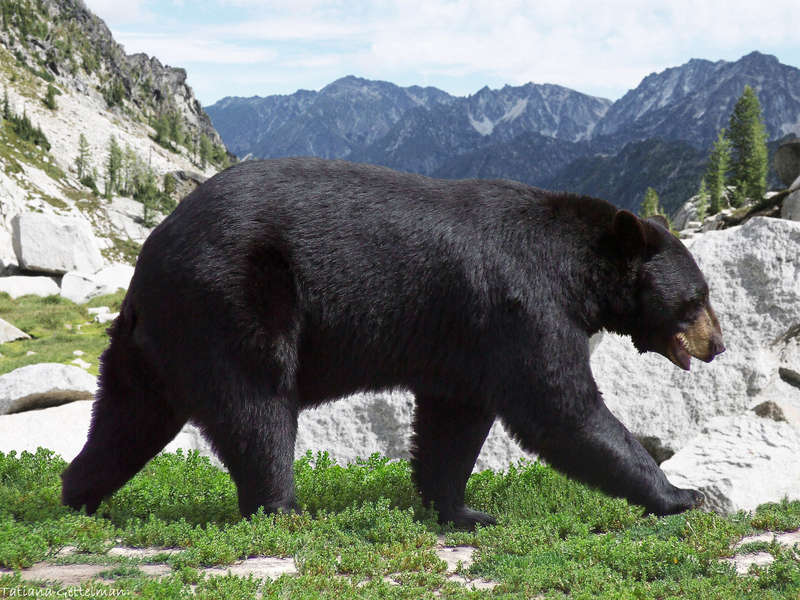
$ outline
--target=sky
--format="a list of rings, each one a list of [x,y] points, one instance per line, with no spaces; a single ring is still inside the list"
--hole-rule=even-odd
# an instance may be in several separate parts
[[[735,60],[754,50],[774,55],[784,64],[800,67],[800,42],[797,33],[797,0],[742,1],[738,0],[617,0],[613,1],[541,0],[193,0],[84,0],[88,7],[104,20],[127,53],[144,52],[166,64],[187,69],[189,84],[205,107],[226,96],[289,94],[299,89],[316,90],[345,75],[390,81],[399,85],[431,85],[458,96],[473,94],[486,85],[493,88],[530,82],[559,84],[585,93],[616,100],[649,74],[686,63],[690,59]]]

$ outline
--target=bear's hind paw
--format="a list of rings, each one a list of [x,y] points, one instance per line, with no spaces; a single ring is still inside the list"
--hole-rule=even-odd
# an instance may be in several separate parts
[[[495,525],[497,522],[495,518],[486,513],[463,506],[448,514],[442,514],[440,511],[439,520],[440,524],[452,523],[457,528],[472,531],[477,525],[486,526]]]

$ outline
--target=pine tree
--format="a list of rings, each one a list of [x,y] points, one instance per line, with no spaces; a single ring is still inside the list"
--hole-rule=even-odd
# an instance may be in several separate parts
[[[54,111],[58,108],[55,96],[56,96],[57,90],[52,84],[48,84],[45,97],[43,101],[46,107]]]
[[[697,220],[701,222],[705,219],[708,211],[710,195],[707,189],[706,181],[704,176],[701,181],[698,191],[696,208]]]
[[[172,174],[166,172],[163,177],[163,189],[161,195],[161,211],[165,214],[171,213],[177,206],[177,202],[174,197],[177,190],[177,186],[176,181]]]
[[[155,131],[155,141],[164,146],[169,145],[169,136],[170,126],[168,118],[166,114],[162,114],[155,118],[152,125]]]
[[[743,202],[744,198],[758,200],[762,198],[766,190],[767,158],[766,131],[758,98],[754,90],[748,85],[734,107],[730,120],[728,137],[731,143],[732,156],[731,167],[733,174],[733,180],[738,192],[734,196],[737,200],[735,206]]]
[[[109,142],[108,159],[106,165],[106,180],[105,195],[107,199],[110,199],[112,194],[118,191],[120,186],[120,172],[122,167],[123,153],[114,135],[111,135]]]
[[[731,144],[724,129],[718,133],[718,137],[714,144],[710,155],[704,179],[708,187],[709,195],[709,214],[713,215],[717,213],[722,209],[725,202],[725,189],[730,162],[730,150]]]
[[[88,170],[90,158],[90,151],[88,141],[82,132],[79,136],[79,144],[78,155],[75,161],[75,165],[79,181],[83,179],[88,174]]]
[[[151,169],[145,169],[140,180],[137,184],[137,189],[134,195],[135,199],[143,204],[143,224],[147,227],[151,227],[155,225],[155,219],[156,213],[159,207],[160,195],[156,180],[156,176]]]
[[[138,180],[140,176],[139,172],[141,169],[141,160],[132,147],[126,143],[122,158],[120,184],[120,190],[126,195],[132,195],[135,191]]]
[[[207,163],[211,157],[213,149],[211,140],[204,134],[202,134],[199,141],[199,148],[198,152],[200,161],[200,167],[205,170]]]
[[[664,213],[660,206],[658,194],[652,187],[648,187],[645,193],[644,199],[639,213],[642,218],[652,217],[650,216],[660,215],[664,216]]]
[[[8,95],[7,88],[4,88],[3,105],[3,118],[7,120],[11,118],[12,114],[11,112],[9,99]]]

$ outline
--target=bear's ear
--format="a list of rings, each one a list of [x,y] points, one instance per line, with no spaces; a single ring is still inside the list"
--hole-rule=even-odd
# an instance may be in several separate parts
[[[670,230],[670,225],[666,218],[663,215],[657,214],[647,218],[648,222],[649,221],[657,224],[663,227],[668,231]]]
[[[632,213],[626,210],[618,210],[615,215],[613,223],[613,230],[618,242],[628,255],[642,253],[646,245],[646,233],[642,221]]]

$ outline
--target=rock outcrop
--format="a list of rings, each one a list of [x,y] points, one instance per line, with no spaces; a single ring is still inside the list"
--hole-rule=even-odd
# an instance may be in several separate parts
[[[760,397],[780,378],[781,369],[800,369],[786,364],[790,358],[795,329],[800,322],[800,223],[759,217],[751,219],[741,226],[702,234],[687,243],[709,283],[712,303],[722,325],[727,351],[708,365],[695,361],[691,373],[678,370],[667,360],[655,354],[639,355],[629,339],[610,334],[605,336],[592,357],[593,373],[609,407],[634,433],[665,458],[683,447],[714,417],[738,415],[761,401]],[[787,392],[800,399],[800,389],[792,388]]]
[[[0,415],[29,411],[92,398],[96,389],[96,378],[78,367],[54,363],[40,363],[19,368],[6,374],[0,376]]]
[[[113,265],[92,273],[85,273],[74,271],[65,274],[61,281],[60,295],[79,304],[85,303],[97,296],[113,293],[120,289],[126,290],[134,271],[134,267],[127,265]]]
[[[731,513],[741,510],[753,510],[767,500],[778,501],[785,497],[800,499],[800,431],[778,415],[758,416],[754,411],[748,414],[715,417],[708,422],[697,437],[661,466],[673,484],[701,490],[705,496],[705,508],[724,513]]]
[[[57,274],[62,274],[68,271],[83,271],[93,273],[102,268],[104,261],[89,223],[83,219],[35,213],[22,213],[13,218],[13,242],[19,266],[25,270]]]
[[[788,186],[800,176],[800,139],[794,139],[782,143],[777,149],[773,158],[773,165],[775,170],[783,184]]]
[[[21,339],[30,339],[30,336],[13,325],[3,319],[0,319],[0,344]]]
[[[8,293],[13,298],[31,294],[44,297],[58,294],[60,289],[58,284],[53,278],[46,276],[32,276],[12,275],[14,276],[0,277],[0,292]]]

